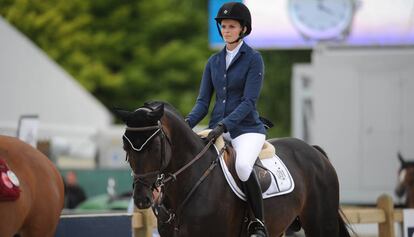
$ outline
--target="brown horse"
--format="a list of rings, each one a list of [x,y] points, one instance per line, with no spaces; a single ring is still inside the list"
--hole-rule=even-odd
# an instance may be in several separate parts
[[[156,205],[155,212],[157,216],[159,233],[163,237],[176,237],[247,236],[247,225],[246,218],[249,214],[249,210],[245,202],[239,199],[230,189],[220,168],[217,168],[218,155],[215,148],[206,146],[206,142],[191,130],[182,117],[171,105],[161,102],[154,102],[145,105],[132,112],[116,109],[116,114],[128,125],[123,138],[125,151],[134,176],[134,185],[133,200],[139,209],[147,208],[154,204],[152,190],[156,188],[161,190],[159,201]],[[295,189],[290,194],[264,199],[265,221],[271,237],[281,236],[294,220],[298,217],[307,237],[341,237],[350,236],[346,225],[339,212],[339,184],[335,170],[322,150],[311,146],[298,139],[287,138],[269,140],[276,148],[276,153],[290,170],[295,182]]]
[[[64,203],[64,191],[62,178],[52,162],[39,151],[27,144],[15,138],[4,136],[0,136],[0,158],[5,160],[9,168],[15,173],[19,180],[20,185],[20,197],[15,201],[6,201],[0,202],[0,237],[7,237],[18,236],[27,237],[53,237],[57,226]]]
[[[405,196],[405,206],[408,208],[414,208],[414,161],[408,161],[404,160],[404,159],[400,153],[398,153],[398,157],[400,161],[400,168],[398,173],[399,177],[399,182],[395,190],[396,195],[401,198],[404,194]]]

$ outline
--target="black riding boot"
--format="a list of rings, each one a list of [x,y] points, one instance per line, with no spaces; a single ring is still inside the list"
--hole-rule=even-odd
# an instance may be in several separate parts
[[[268,235],[266,228],[264,224],[263,205],[262,193],[260,185],[255,174],[254,169],[249,177],[249,179],[245,182],[243,182],[245,191],[247,197],[247,201],[251,208],[254,215],[255,219],[250,222],[248,226],[248,232],[250,237],[267,237]]]

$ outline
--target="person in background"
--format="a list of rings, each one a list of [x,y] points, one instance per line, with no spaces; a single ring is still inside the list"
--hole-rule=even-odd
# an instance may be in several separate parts
[[[255,218],[251,221],[248,227],[249,236],[262,237],[268,236],[264,223],[262,192],[256,176],[253,170],[253,166],[265,141],[266,135],[266,130],[256,108],[256,103],[260,93],[264,76],[264,64],[260,53],[254,50],[244,42],[243,38],[251,33],[251,15],[249,9],[241,2],[228,2],[221,6],[215,18],[218,30],[225,43],[225,47],[219,52],[210,57],[205,67],[201,82],[199,94],[194,107],[185,119],[191,128],[197,125],[207,114],[214,91],[215,93],[215,103],[209,124],[212,129],[207,138],[210,140],[214,140],[224,133],[224,138],[230,140],[237,154],[236,169],[238,176],[242,182],[247,197],[247,201],[251,208]]]
[[[78,184],[76,173],[73,171],[68,171],[66,174],[64,179],[65,183],[65,208],[70,209],[74,209],[77,205],[86,200],[86,196],[84,191],[82,187]]]

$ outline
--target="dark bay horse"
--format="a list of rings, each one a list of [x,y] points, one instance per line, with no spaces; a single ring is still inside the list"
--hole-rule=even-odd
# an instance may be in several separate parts
[[[400,162],[400,168],[398,173],[399,177],[399,181],[395,190],[396,195],[401,198],[405,195],[405,201],[404,205],[408,208],[414,208],[414,161],[408,161],[404,160],[404,159],[400,153],[398,153],[398,157]]]
[[[157,204],[161,198],[160,208],[155,210],[157,216],[159,233],[163,237],[176,236],[185,237],[191,236],[204,237],[218,236],[222,237],[247,236],[247,224],[245,218],[248,212],[247,205],[231,191],[220,168],[214,165],[217,159],[217,152],[212,146],[201,156],[207,144],[191,130],[182,117],[171,105],[161,102],[152,102],[145,105],[132,112],[121,110],[114,111],[127,125],[123,138],[125,151],[134,176],[134,189],[133,198],[137,207],[141,209],[149,208],[154,203],[152,191],[155,187],[160,187],[161,191]],[[339,206],[339,185],[336,172],[322,150],[313,147],[300,140],[291,138],[269,140],[276,148],[276,153],[283,161],[290,171],[295,181],[295,188],[291,193],[264,200],[265,221],[271,237],[281,236],[293,221],[298,217],[307,237],[329,237],[350,236],[345,223],[341,216]]]
[[[62,178],[52,162],[38,150],[27,144],[15,138],[4,136],[0,136],[0,159],[5,160],[9,168],[15,173],[19,180],[21,193],[18,199],[14,201],[4,201],[0,202],[0,237],[7,237],[18,236],[25,237],[53,237],[57,226],[64,203],[64,191]]]

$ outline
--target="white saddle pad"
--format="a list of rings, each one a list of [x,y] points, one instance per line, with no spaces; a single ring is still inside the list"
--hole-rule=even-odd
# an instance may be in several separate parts
[[[294,182],[292,177],[290,173],[287,168],[282,161],[277,155],[272,156],[274,157],[261,160],[262,164],[268,169],[271,174],[271,185],[267,190],[263,192],[263,199],[271,198],[272,197],[287,194],[293,191],[294,187]],[[237,186],[236,182],[233,177],[229,171],[225,162],[222,155],[219,159],[222,170],[225,177],[229,185],[235,194],[242,200],[246,201],[246,196],[242,190]],[[216,147],[217,153],[218,151]]]

